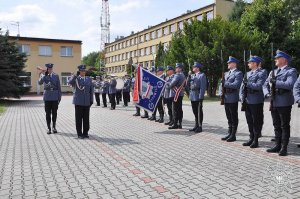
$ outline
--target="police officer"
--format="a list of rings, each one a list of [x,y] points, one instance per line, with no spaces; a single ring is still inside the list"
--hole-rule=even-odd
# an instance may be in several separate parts
[[[52,121],[53,133],[57,133],[56,126],[57,112],[58,106],[61,100],[61,89],[59,76],[53,72],[53,64],[51,63],[47,63],[49,64],[45,64],[45,65],[47,69],[44,75],[41,75],[41,76],[38,82],[40,86],[41,85],[44,84],[44,93],[43,98],[45,106],[46,118],[47,125],[48,129],[47,134],[51,134],[51,113],[52,115]]]
[[[170,87],[168,86],[166,86],[164,92],[164,104],[167,104],[168,113],[169,117],[169,121],[164,124],[167,125],[172,126],[174,122],[173,121],[173,116],[172,103],[174,99],[174,97],[171,97]],[[170,84],[174,76],[174,73],[175,71],[173,66],[167,66],[167,75],[166,80],[165,78],[167,84]]]
[[[100,96],[99,98],[100,93],[100,89],[101,85],[100,76],[96,76],[96,80],[94,81],[93,82],[94,88],[94,92],[97,105],[98,106],[100,106]]]
[[[72,85],[75,89],[75,91],[73,95],[73,103],[75,106],[75,113],[76,127],[78,138],[82,139],[87,138],[89,138],[88,132],[90,127],[89,120],[89,118],[90,108],[93,103],[93,94],[94,90],[92,80],[90,77],[85,76],[86,72],[86,66],[84,65],[79,65],[77,74],[72,76],[68,82],[68,84]],[[82,128],[82,124],[83,126],[83,131]]]
[[[269,98],[271,90],[269,86],[270,83],[275,85],[275,96],[272,96],[272,101],[271,112],[275,134],[275,146],[267,150],[267,152],[274,153],[279,152],[280,156],[287,156],[287,147],[289,142],[290,134],[290,125],[292,105],[294,104],[293,87],[297,79],[297,72],[295,69],[288,66],[291,60],[291,56],[284,52],[277,50],[275,58],[275,64],[278,68],[274,70],[274,77],[271,71],[270,74],[264,85],[264,95]]]
[[[250,138],[247,142],[243,143],[243,146],[250,146],[250,148],[258,148],[258,139],[261,134],[261,130],[263,125],[263,106],[264,102],[263,85],[266,79],[264,74],[258,67],[262,61],[262,58],[255,56],[251,56],[248,62],[248,66],[251,71],[247,72],[247,78],[245,78],[242,86],[240,90],[240,95],[241,101],[245,100],[246,107],[245,108],[245,114],[250,134]]]
[[[101,90],[102,96],[103,108],[107,107],[107,96],[109,84],[107,80],[108,79],[104,79],[101,83]]]
[[[116,82],[115,76],[111,76],[111,78],[109,84],[109,94],[111,106],[110,110],[115,110],[116,106],[116,90],[117,80]]]
[[[126,74],[125,77],[123,91],[123,97],[124,105],[122,106],[126,106],[124,107],[128,106],[128,102],[130,102],[130,95],[131,81],[129,77],[130,76]]]
[[[194,128],[193,128],[188,131],[193,131],[196,133],[202,132],[203,112],[203,101],[205,92],[207,85],[207,79],[204,73],[201,73],[200,70],[203,66],[203,65],[197,62],[194,62],[193,69],[194,74],[191,75],[188,88],[190,89],[189,92],[189,98],[191,102],[192,108],[195,118],[195,124]]]
[[[228,61],[227,62],[229,71],[225,73],[225,80],[224,84],[225,90],[225,109],[226,115],[228,122],[228,135],[222,138],[222,140],[226,140],[228,142],[232,142],[236,141],[236,134],[238,126],[238,109],[239,93],[239,89],[241,85],[243,76],[242,72],[237,69],[237,66],[239,62],[239,60],[231,56],[230,56]],[[219,94],[222,95],[222,91],[219,91]]]
[[[174,97],[172,104],[174,120],[174,124],[173,125],[168,128],[170,129],[182,129],[183,110],[182,109],[182,102],[184,94],[184,90],[183,88],[185,87],[186,79],[183,73],[183,64],[179,63],[176,63],[176,73],[174,77],[170,83],[166,84],[166,86],[170,88],[171,97]]]
[[[163,123],[164,121],[164,117],[163,100],[163,96],[161,96],[158,101],[157,104],[157,106],[152,114],[152,117],[149,118],[149,120],[155,120],[155,122]],[[157,67],[156,72],[156,76],[164,80],[165,80],[165,74],[163,74],[164,70],[165,69],[161,66],[159,67]],[[159,111],[159,115],[160,115],[159,119],[156,119],[156,114],[157,110]]]
[[[298,103],[298,108],[300,108],[300,76],[299,76],[294,86],[293,91],[295,102]],[[296,145],[300,148],[300,144]]]

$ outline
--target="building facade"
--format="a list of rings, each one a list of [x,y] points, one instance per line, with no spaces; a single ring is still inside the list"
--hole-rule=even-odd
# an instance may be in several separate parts
[[[141,64],[145,67],[149,67],[154,65],[155,58],[157,49],[160,42],[163,44],[165,49],[167,49],[174,33],[179,30],[183,29],[184,22],[188,22],[188,23],[192,20],[202,20],[204,14],[206,14],[208,19],[212,19],[219,15],[220,16],[225,19],[227,19],[227,17],[234,5],[234,1],[230,0],[215,0],[214,3],[193,11],[188,11],[184,14],[175,18],[166,21],[154,26],[148,28],[142,31],[135,33],[132,32],[131,36],[117,38],[114,42],[105,45],[105,67],[108,74],[114,74],[118,76],[122,76],[126,74],[126,66],[132,57],[133,63],[137,63]]]
[[[22,77],[23,86],[31,87],[30,92],[42,93],[44,87],[37,84],[38,80],[42,71],[37,68],[39,67],[45,69],[45,63],[54,63],[54,72],[60,76],[61,83],[61,87],[63,92],[69,92],[73,90],[67,84],[67,79],[77,70],[77,66],[81,63],[81,47],[82,41],[74,40],[51,39],[45,38],[19,37],[10,37],[10,39],[16,42],[18,46],[20,52],[27,54],[26,68],[24,69],[26,72]]]

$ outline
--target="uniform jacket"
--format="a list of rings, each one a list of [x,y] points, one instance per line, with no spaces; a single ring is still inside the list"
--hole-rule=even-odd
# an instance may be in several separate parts
[[[93,105],[93,99],[94,87],[92,81],[93,80],[89,77],[85,77],[75,76],[73,75],[68,82],[68,84],[72,85],[74,88],[73,100],[73,104],[81,106],[90,106],[92,103]]]
[[[171,98],[170,92],[171,88],[169,86],[165,86],[165,88],[163,96],[165,99]],[[167,76],[165,80],[166,80],[166,84],[170,84],[173,78],[174,78],[174,74],[170,76]]]
[[[177,87],[178,88],[183,84],[186,79],[183,73],[181,71],[180,73],[176,73],[172,79],[172,81],[168,84],[165,86],[170,87],[170,97],[175,97],[175,93],[173,89],[173,88]],[[184,96],[184,89],[185,85],[183,85],[183,87],[181,91],[180,92],[179,96]]]
[[[252,72],[252,71],[247,72],[247,81],[248,79],[247,88],[246,87],[247,91],[246,103],[249,104],[259,104],[264,103],[263,85],[267,77],[265,75],[260,69],[256,69],[258,70]],[[244,98],[244,86],[242,83],[240,91],[240,96],[241,102]]]
[[[190,79],[189,82],[188,89],[189,87],[189,97],[190,101],[196,101],[203,100],[204,98],[205,93],[206,89],[207,79],[204,73],[200,73],[200,72],[196,74],[192,74]]]
[[[235,103],[239,101],[239,89],[241,86],[243,76],[242,72],[237,69],[235,69],[229,74],[230,71],[226,72],[225,75],[225,81],[224,85],[225,89],[225,103]],[[220,86],[219,94],[222,95],[222,86]]]
[[[94,89],[94,93],[100,93],[101,85],[101,81],[99,80],[95,80],[93,83]]]
[[[107,81],[103,81],[102,83],[101,81],[101,91],[103,94],[107,94],[108,92],[109,83]]]
[[[124,82],[123,92],[130,92],[131,84],[131,80],[129,79],[125,79]]]
[[[46,76],[41,76],[38,82],[40,86],[41,85],[44,84],[44,91],[43,100],[46,101],[61,101],[61,95],[62,97],[59,75],[55,74],[56,73],[52,73]]]
[[[293,91],[294,96],[295,100],[295,102],[300,102],[300,76],[299,76],[294,86]]]
[[[108,87],[109,93],[110,94],[115,94],[117,90],[116,89],[117,82],[116,79],[112,78],[110,83],[109,84],[109,89]]]
[[[284,107],[293,105],[294,103],[293,88],[295,83],[297,79],[297,71],[293,68],[287,66],[283,69],[277,74],[277,69],[275,69],[276,78],[275,91],[276,89],[275,96],[273,96],[273,107]],[[263,87],[263,91],[265,96],[271,93],[270,82],[271,77],[272,79],[272,72],[270,72],[269,76],[265,82]]]

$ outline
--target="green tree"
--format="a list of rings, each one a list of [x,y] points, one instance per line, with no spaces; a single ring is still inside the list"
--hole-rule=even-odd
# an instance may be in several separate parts
[[[158,66],[164,66],[165,68],[165,58],[166,52],[165,52],[163,44],[160,42],[158,46],[158,47],[155,60],[155,65]]]
[[[245,9],[248,4],[248,3],[243,0],[237,0],[234,5],[234,6],[232,10],[229,14],[228,19],[229,17],[229,21],[233,21],[240,22],[242,14],[244,13]]]
[[[24,88],[21,80],[19,76],[25,73],[23,70],[25,66],[26,58],[25,54],[19,52],[17,45],[15,41],[10,41],[9,38],[8,32],[4,35],[0,34],[0,58],[1,56],[0,63],[0,98],[6,97],[10,97],[19,98],[23,94],[29,90],[29,88]]]
[[[84,64],[88,66],[96,66],[97,60],[98,58],[99,60],[100,52],[92,52],[87,55],[83,57],[82,62]]]

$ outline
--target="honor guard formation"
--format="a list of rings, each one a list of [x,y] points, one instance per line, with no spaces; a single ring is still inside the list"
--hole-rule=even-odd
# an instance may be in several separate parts
[[[227,73],[223,70],[223,74],[219,89],[219,95],[221,99],[221,103],[224,107],[228,123],[228,134],[221,138],[225,142],[235,142],[238,131],[239,119],[238,112],[239,102],[241,102],[241,111],[245,112],[245,115],[249,131],[249,140],[242,145],[252,148],[259,148],[259,139],[262,135],[262,129],[264,122],[264,105],[265,99],[269,98],[270,102],[270,112],[272,117],[274,129],[274,146],[266,151],[270,153],[277,153],[281,156],[286,156],[290,137],[290,127],[292,104],[297,103],[300,108],[300,79],[295,68],[290,66],[291,56],[282,51],[278,50],[274,59],[275,62],[269,75],[263,67],[263,59],[258,56],[252,56],[246,61],[244,52],[244,72],[239,70],[240,61],[231,55],[227,62]],[[164,89],[158,99],[157,105],[149,118],[148,110],[144,110],[144,115],[141,116],[141,108],[135,103],[136,112],[133,116],[140,116],[159,123],[164,123],[170,130],[177,129],[182,129],[183,114],[182,103],[185,93],[191,102],[191,106],[195,120],[195,125],[189,131],[201,134],[204,115],[203,110],[203,102],[208,83],[206,76],[202,71],[203,65],[198,62],[194,62],[192,69],[187,78],[184,74],[184,65],[180,63],[176,63],[175,67],[171,66],[166,66],[166,75],[163,66],[149,68],[150,72],[166,82]],[[134,91],[137,79],[137,69],[133,72],[133,77],[126,75],[122,78],[111,75],[104,77],[96,76],[94,80],[90,77],[86,76],[86,65],[80,65],[77,72],[68,80],[68,84],[74,88],[73,103],[75,107],[75,117],[77,134],[79,139],[89,138],[88,132],[90,127],[89,115],[95,94],[96,106],[100,106],[100,97],[102,97],[103,108],[106,108],[109,101],[111,110],[115,110],[117,105],[123,100],[123,107],[127,107],[131,97],[130,93]],[[48,130],[46,134],[57,133],[56,126],[57,111],[61,97],[61,90],[59,76],[53,72],[53,64],[49,63],[45,65],[47,69],[41,76],[39,80],[39,85],[44,84],[44,100],[47,126]],[[167,121],[165,121],[165,115],[169,115]]]

